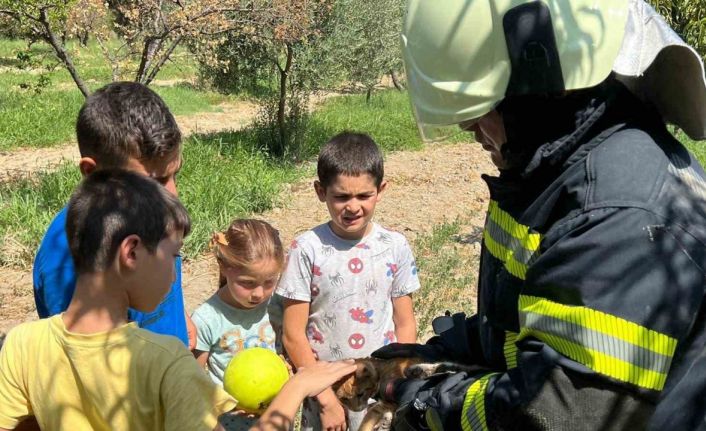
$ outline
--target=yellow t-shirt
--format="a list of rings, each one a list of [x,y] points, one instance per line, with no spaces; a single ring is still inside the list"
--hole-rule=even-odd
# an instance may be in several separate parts
[[[42,429],[53,430],[213,430],[220,414],[235,408],[236,402],[212,381],[196,362],[192,355],[177,338],[154,334],[139,328],[133,322],[109,332],[87,335],[71,333],[65,329],[61,314],[50,318],[23,324],[10,331],[0,353],[0,428],[13,429],[23,417],[34,414]]]

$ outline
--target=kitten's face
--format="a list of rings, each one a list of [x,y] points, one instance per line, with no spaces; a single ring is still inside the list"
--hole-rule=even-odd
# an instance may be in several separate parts
[[[356,372],[333,386],[336,395],[342,403],[352,411],[363,411],[368,405],[368,401],[376,394],[380,378],[379,372],[374,361],[369,359],[356,359],[357,368]]]
[[[404,377],[405,370],[410,366],[423,362],[418,358],[397,358],[385,360],[370,358],[355,359],[357,367],[357,371],[343,380],[336,383],[333,387],[334,391],[341,402],[352,411],[363,411],[368,405],[368,401],[372,398],[377,398],[377,395],[381,379],[390,380]]]

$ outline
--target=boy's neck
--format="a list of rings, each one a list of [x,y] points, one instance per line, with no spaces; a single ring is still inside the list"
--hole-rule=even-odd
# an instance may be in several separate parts
[[[69,332],[84,334],[100,333],[115,329],[126,324],[129,300],[126,291],[116,284],[114,279],[107,271],[87,274],[79,274],[76,283],[76,288],[69,306],[62,316],[65,327]]]

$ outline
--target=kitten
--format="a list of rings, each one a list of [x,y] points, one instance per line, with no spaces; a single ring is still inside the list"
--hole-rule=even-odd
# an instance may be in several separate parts
[[[390,430],[394,414],[398,405],[384,401],[379,401],[368,408],[368,400],[378,397],[378,392],[381,381],[390,381],[400,378],[426,378],[438,373],[464,371],[471,370],[469,366],[449,362],[427,363],[418,358],[397,358],[386,360],[371,358],[355,359],[357,367],[356,373],[336,383],[333,387],[335,394],[343,404],[351,410],[356,411],[368,410],[358,431],[381,431]]]

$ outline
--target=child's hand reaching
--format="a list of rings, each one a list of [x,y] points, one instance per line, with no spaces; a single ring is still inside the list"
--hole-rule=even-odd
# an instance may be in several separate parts
[[[343,406],[336,396],[332,392],[323,398],[320,398],[319,402],[321,406],[320,415],[322,429],[328,431],[345,431],[347,427],[346,415]]]
[[[353,360],[344,360],[346,361],[330,362],[320,361],[305,367],[300,367],[287,385],[291,384],[299,386],[299,389],[304,391],[304,397],[312,397],[319,394],[339,380],[348,375],[356,371],[357,368]]]
[[[299,406],[307,396],[311,397],[319,394],[344,377],[354,372],[357,368],[352,360],[337,362],[318,362],[306,367],[299,368],[296,373],[285,385],[267,410],[260,418],[257,424],[253,426],[252,430],[279,430],[288,428],[291,424]],[[345,430],[345,414],[343,420],[343,426],[334,429]]]

